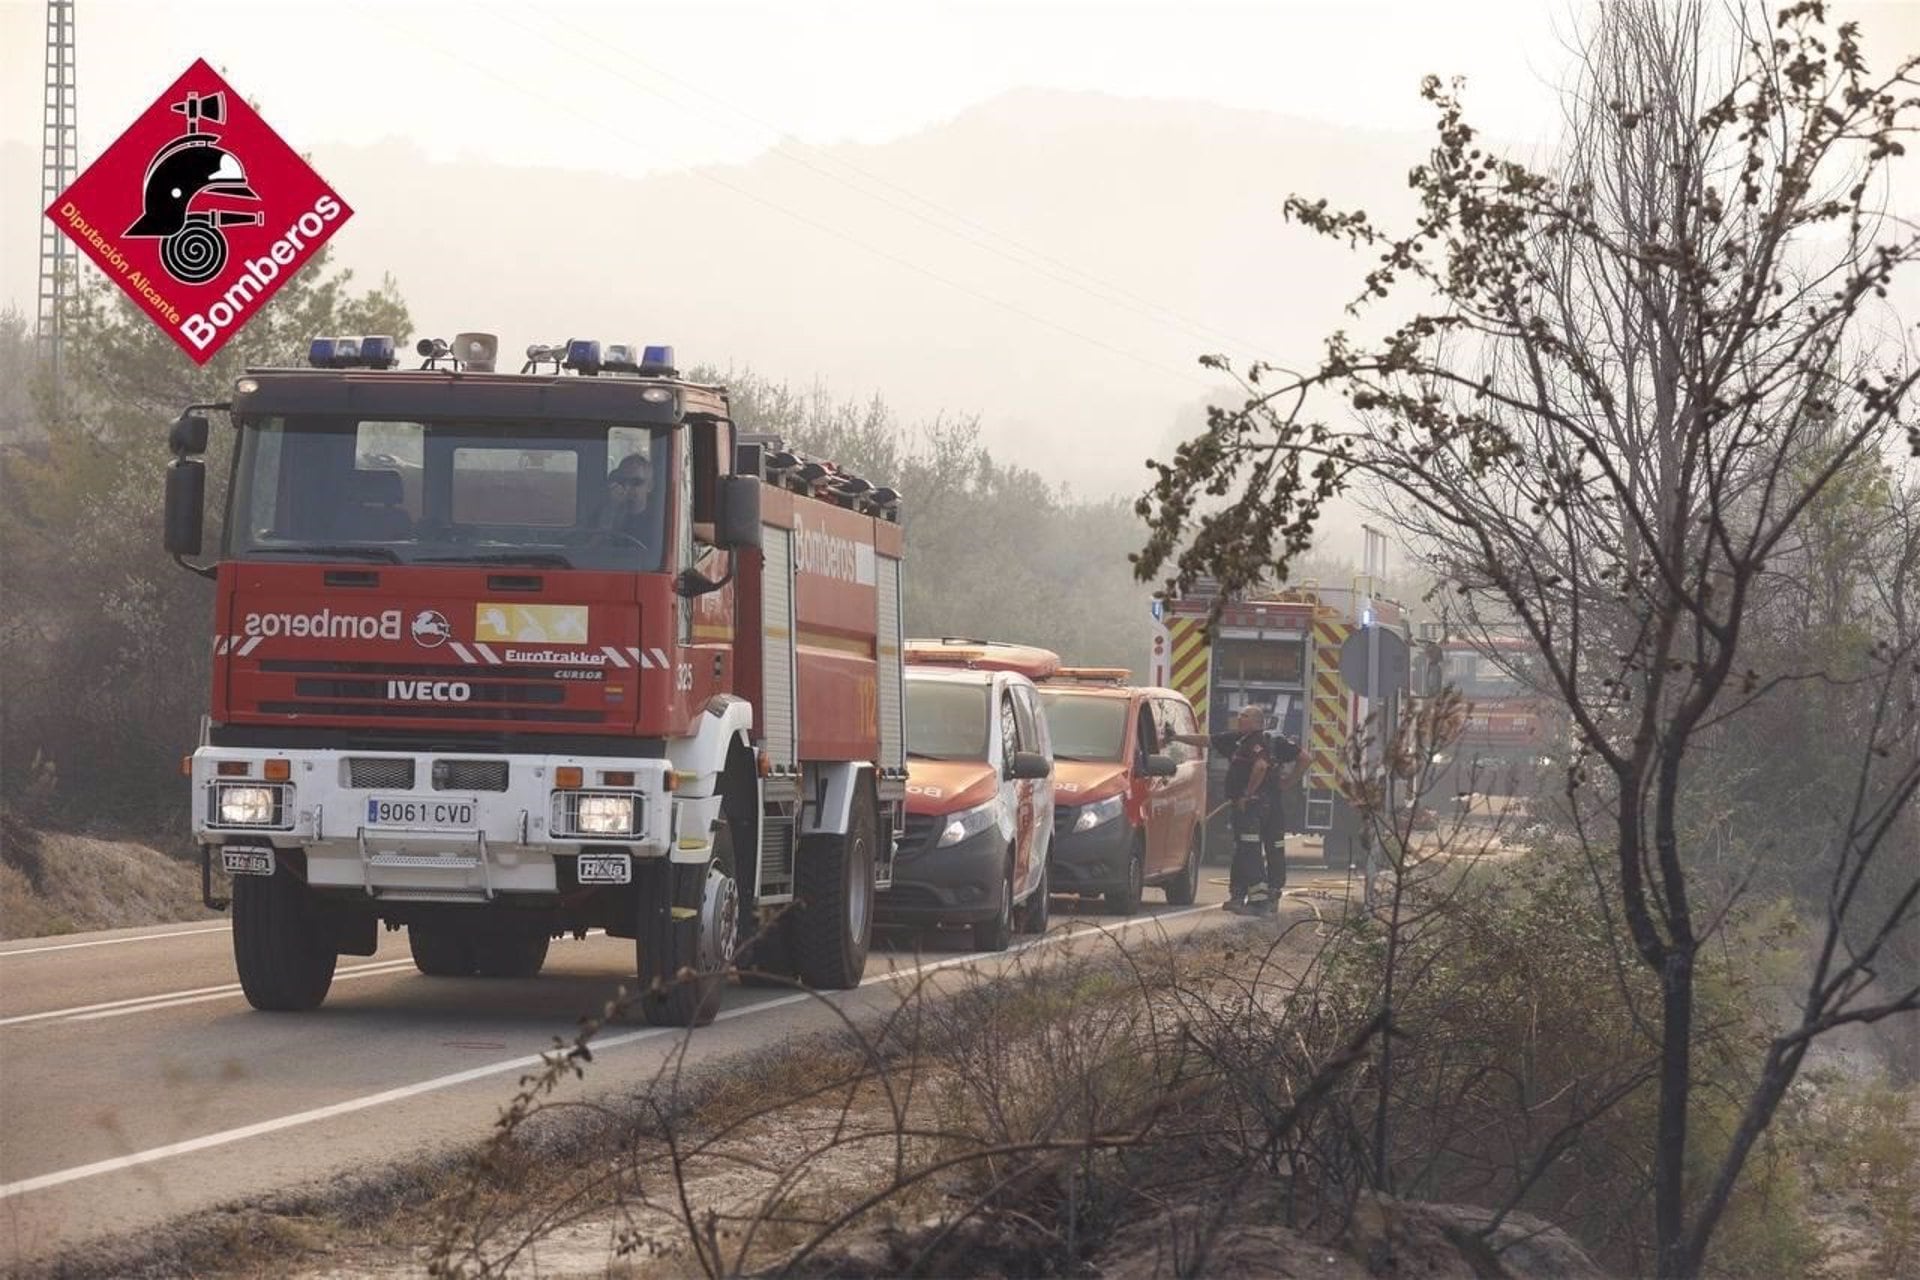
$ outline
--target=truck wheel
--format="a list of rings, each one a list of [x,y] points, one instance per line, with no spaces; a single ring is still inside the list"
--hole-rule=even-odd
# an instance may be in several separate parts
[[[717,1014],[726,975],[733,963],[737,940],[739,907],[729,831],[723,823],[714,826],[709,860],[703,864],[674,864],[660,858],[641,865],[638,879],[640,920],[637,935],[642,1014],[649,1025],[691,1027],[709,1025]]]
[[[507,934],[503,935],[483,935],[475,941],[473,952],[478,972],[483,977],[506,978],[530,978],[538,975],[548,955],[551,939],[546,935]]]
[[[472,934],[460,928],[443,925],[409,924],[408,929],[409,948],[416,967],[423,975],[439,977],[464,977],[473,975],[477,967],[476,945]]]
[[[853,799],[846,834],[804,837],[799,848],[795,879],[797,905],[792,914],[788,939],[796,974],[803,983],[815,989],[850,989],[858,986],[864,972],[871,939],[878,818],[870,785],[862,782]]]
[[[1010,945],[1013,929],[1013,875],[1012,862],[1010,857],[1001,882],[997,915],[990,920],[975,924],[971,930],[974,950],[1001,953]]]
[[[1050,916],[1050,857],[1043,865],[1040,882],[1021,915],[1020,931],[1025,934],[1039,935],[1047,932]]]
[[[1123,916],[1132,916],[1138,912],[1144,890],[1144,849],[1141,841],[1136,839],[1130,849],[1125,882],[1122,888],[1105,893],[1105,901],[1109,910]]]
[[[1167,903],[1177,906],[1190,906],[1195,902],[1200,878],[1202,853],[1200,828],[1196,825],[1190,844],[1190,850],[1184,867],[1174,879],[1167,881],[1163,887]]]
[[[237,970],[246,999],[256,1010],[305,1011],[321,1005],[333,979],[337,955],[327,935],[321,931],[304,882],[282,864],[271,877],[236,875],[232,895],[233,923],[232,936]]]

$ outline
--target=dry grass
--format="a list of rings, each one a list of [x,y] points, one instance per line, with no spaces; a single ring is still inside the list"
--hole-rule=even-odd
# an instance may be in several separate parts
[[[68,833],[36,831],[9,819],[0,828],[0,941],[215,917],[201,905],[198,870],[194,865],[138,843],[97,839]]]

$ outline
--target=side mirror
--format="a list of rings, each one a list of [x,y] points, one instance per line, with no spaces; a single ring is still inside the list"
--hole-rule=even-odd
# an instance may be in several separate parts
[[[718,492],[714,534],[717,547],[728,551],[759,550],[762,545],[761,500],[761,482],[757,477],[736,475],[721,478]]]
[[[1009,763],[1008,775],[1012,780],[1038,780],[1050,777],[1054,768],[1050,757],[1038,752],[1016,751]]]
[[[1144,775],[1148,777],[1173,777],[1177,772],[1178,764],[1171,755],[1160,753],[1153,753],[1145,756],[1142,763]]]
[[[178,457],[196,456],[204,453],[207,447],[209,435],[208,419],[202,414],[187,412],[181,414],[170,426],[168,441],[170,451]]]
[[[201,551],[205,477],[205,464],[197,460],[178,458],[169,464],[166,471],[164,517],[164,550],[175,556],[195,556]],[[203,444],[205,420],[200,418]]]

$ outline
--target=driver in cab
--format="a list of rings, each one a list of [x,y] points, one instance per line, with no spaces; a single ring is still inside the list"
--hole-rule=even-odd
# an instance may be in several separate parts
[[[650,525],[650,510],[654,492],[653,469],[650,458],[641,452],[624,456],[607,476],[605,496],[589,526],[595,532],[624,534],[644,544]]]

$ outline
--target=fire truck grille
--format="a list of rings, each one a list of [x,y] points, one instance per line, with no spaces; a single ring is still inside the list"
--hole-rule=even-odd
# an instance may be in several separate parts
[[[435,790],[456,791],[504,791],[508,788],[509,764],[504,760],[458,759],[443,759],[435,761],[432,767],[432,779]]]
[[[302,714],[361,719],[370,717],[457,720],[599,724],[607,722],[603,712],[552,707],[514,708],[497,704],[485,705],[430,703],[414,705],[384,705],[367,702],[334,702],[287,700],[267,700],[260,703],[257,708],[261,713],[295,715]]]
[[[414,786],[415,762],[409,758],[347,757],[348,787],[356,789],[409,790]]]

